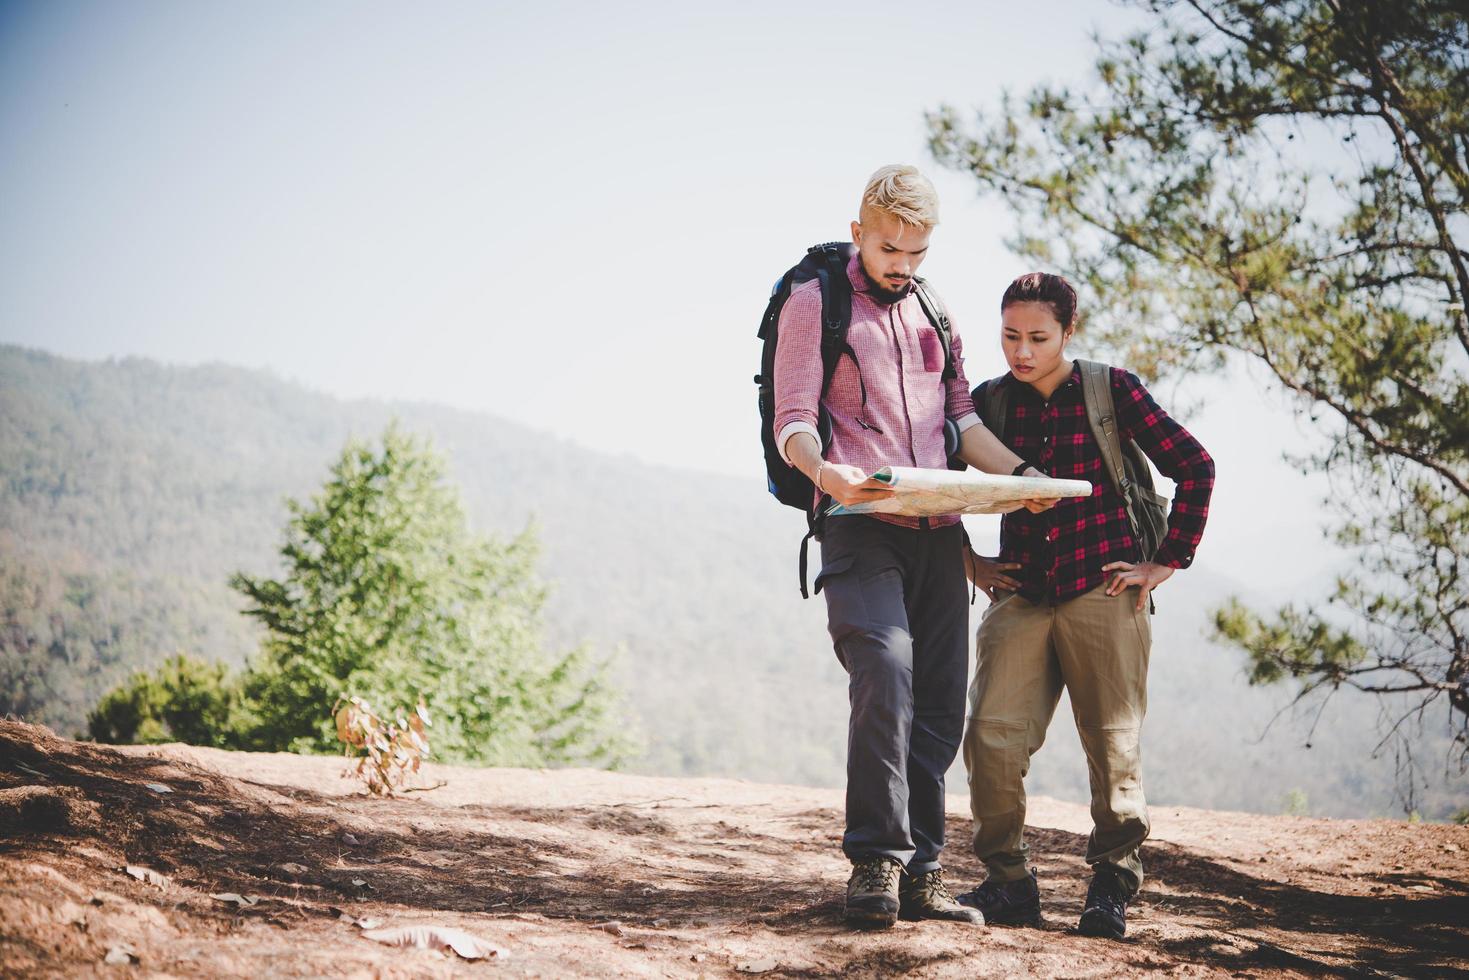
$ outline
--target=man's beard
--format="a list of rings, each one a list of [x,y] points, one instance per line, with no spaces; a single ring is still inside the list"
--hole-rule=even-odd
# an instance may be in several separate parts
[[[911,284],[911,279],[898,290],[888,288],[874,279],[867,271],[864,264],[859,259],[859,267],[868,285],[870,296],[877,302],[888,305],[898,302],[908,295]]]

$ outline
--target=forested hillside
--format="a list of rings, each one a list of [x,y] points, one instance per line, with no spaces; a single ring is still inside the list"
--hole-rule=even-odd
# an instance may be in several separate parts
[[[181,368],[135,359],[86,364],[14,346],[0,346],[0,624],[0,709],[75,734],[98,696],[133,670],[180,650],[239,664],[257,638],[226,583],[231,572],[274,573],[287,496],[309,496],[348,436],[376,437],[392,417],[433,438],[461,485],[473,522],[482,531],[510,534],[534,519],[544,544],[543,573],[554,585],[549,636],[561,646],[584,642],[613,657],[649,751],[633,768],[659,774],[735,775],[770,782],[839,785],[845,742],[845,678],[830,651],[820,599],[803,603],[796,592],[795,556],[804,521],[771,501],[760,483],[650,466],[625,457],[604,456],[513,423],[432,405],[338,401],[258,371],[219,366]],[[1327,706],[1308,749],[1303,747],[1311,716],[1284,720],[1260,737],[1288,691],[1246,687],[1240,655],[1204,640],[1205,610],[1236,587],[1209,572],[1207,538],[1197,564],[1160,590],[1145,750],[1149,796],[1156,802],[1275,812],[1290,804],[1320,815],[1389,815],[1397,811],[1394,757],[1370,757],[1381,736],[1375,701],[1344,694]],[[1430,717],[1414,753],[1424,775],[1416,803],[1425,816],[1445,817],[1466,804],[1463,776],[1446,779],[1447,743]],[[1084,800],[1086,773],[1064,707],[1031,775],[1034,791]]]

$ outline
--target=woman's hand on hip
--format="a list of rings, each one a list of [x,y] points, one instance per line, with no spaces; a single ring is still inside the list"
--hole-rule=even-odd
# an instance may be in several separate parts
[[[1018,563],[1004,563],[978,555],[971,549],[967,549],[965,560],[966,577],[993,602],[997,599],[996,590],[1017,591],[1021,584],[1005,572],[1019,570],[1022,566]]]
[[[1133,563],[1122,561],[1108,563],[1103,568],[1104,572],[1117,572],[1106,585],[1106,594],[1110,596],[1120,595],[1126,588],[1134,586],[1141,587],[1136,609],[1141,610],[1145,607],[1151,591],[1171,576],[1175,570],[1171,567],[1150,562]]]

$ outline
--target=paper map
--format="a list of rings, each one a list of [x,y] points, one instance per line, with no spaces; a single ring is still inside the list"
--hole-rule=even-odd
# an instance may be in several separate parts
[[[890,484],[895,492],[889,499],[845,507],[839,504],[826,511],[829,516],[882,513],[919,517],[955,514],[1000,514],[1020,509],[1022,500],[1040,498],[1086,497],[1092,493],[1092,485],[1088,481],[994,475],[970,469],[962,471],[900,467],[885,467],[872,474],[873,479]]]

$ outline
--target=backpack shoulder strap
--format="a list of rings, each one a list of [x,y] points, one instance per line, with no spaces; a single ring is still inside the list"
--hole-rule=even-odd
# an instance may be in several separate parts
[[[1101,451],[1105,468],[1115,490],[1126,498],[1127,482],[1123,461],[1121,442],[1116,423],[1115,406],[1110,383],[1110,369],[1107,365],[1077,358],[1076,362],[1081,372],[1084,400],[1089,425]]]
[[[851,318],[851,285],[846,274],[847,261],[840,248],[825,245],[815,247],[811,251],[820,253],[823,259],[816,272],[820,287],[822,302],[822,332],[821,347],[823,366],[822,395],[828,391],[841,354],[848,353],[856,359],[847,342],[847,332]]]
[[[1108,365],[1086,360],[1076,359],[1082,375],[1084,400],[1090,428],[1100,450],[1104,465],[1112,485],[1124,503],[1129,522],[1136,538],[1140,527],[1131,493],[1131,485],[1124,467],[1121,439],[1117,424],[1115,405],[1111,385],[1111,371]]]
[[[981,420],[992,433],[1003,442],[1007,425],[1007,417],[1009,394],[1009,386],[1003,383],[1006,376],[1002,375],[983,382],[972,391],[971,396],[981,416]]]
[[[935,329],[941,345],[944,359],[944,365],[940,380],[945,381],[956,378],[957,372],[954,366],[951,348],[952,340],[952,328],[945,306],[928,285],[926,280],[914,276],[915,291],[926,316]]]

